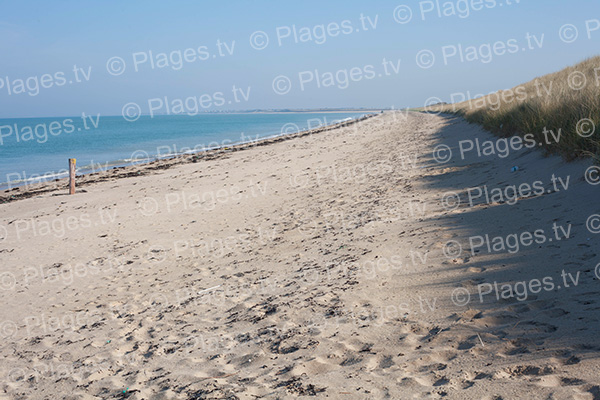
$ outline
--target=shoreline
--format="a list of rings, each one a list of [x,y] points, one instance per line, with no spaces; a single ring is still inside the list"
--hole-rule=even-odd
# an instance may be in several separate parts
[[[383,114],[379,112],[364,115],[358,118],[316,128],[288,134],[281,134],[241,143],[232,144],[194,153],[182,153],[146,161],[133,162],[125,164],[117,164],[105,169],[95,172],[85,173],[77,176],[76,181],[78,192],[86,192],[80,190],[81,187],[115,178],[123,178],[146,175],[155,170],[166,169],[189,162],[198,162],[202,160],[210,160],[218,158],[224,154],[244,150],[256,146],[262,146],[331,130],[352,125]],[[25,183],[11,188],[0,190],[0,204],[4,204],[33,197],[42,194],[68,189],[69,178],[65,177],[29,184]],[[89,166],[81,166],[84,168]]]

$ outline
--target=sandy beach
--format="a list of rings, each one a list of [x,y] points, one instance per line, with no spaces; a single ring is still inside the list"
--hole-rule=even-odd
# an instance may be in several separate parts
[[[76,196],[57,186],[0,205],[1,363],[2,384],[0,399],[281,399],[305,396],[335,399],[524,399],[600,399],[599,328],[599,227],[598,188],[585,180],[591,161],[564,162],[560,157],[546,156],[535,145],[508,148],[498,138],[457,117],[420,113],[387,112],[357,123],[198,159],[134,167],[84,179]]]

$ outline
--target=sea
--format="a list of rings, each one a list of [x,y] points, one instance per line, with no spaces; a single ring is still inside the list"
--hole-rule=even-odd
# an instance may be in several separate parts
[[[82,115],[73,117],[0,119],[0,190],[62,178],[68,176],[68,159],[75,158],[77,175],[178,156],[182,154],[197,153],[218,148],[302,131],[362,117],[367,112],[300,112],[296,113],[208,113],[191,116],[185,115],[142,116],[134,121],[129,121],[120,116]]]

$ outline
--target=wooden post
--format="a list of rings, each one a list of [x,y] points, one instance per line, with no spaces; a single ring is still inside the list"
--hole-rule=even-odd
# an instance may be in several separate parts
[[[69,160],[69,166],[70,186],[70,195],[71,195],[75,194],[75,187],[76,163],[76,159],[72,158],[70,159]]]

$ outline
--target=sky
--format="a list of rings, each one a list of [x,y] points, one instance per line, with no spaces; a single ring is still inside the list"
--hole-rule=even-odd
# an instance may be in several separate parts
[[[10,1],[0,0],[0,118],[90,115],[121,115],[133,103],[142,114],[263,109],[346,107],[387,108],[418,107],[435,100],[449,101],[509,88],[598,54],[600,39],[600,2],[579,0],[532,0],[316,1],[310,0],[296,1],[85,1]]]

